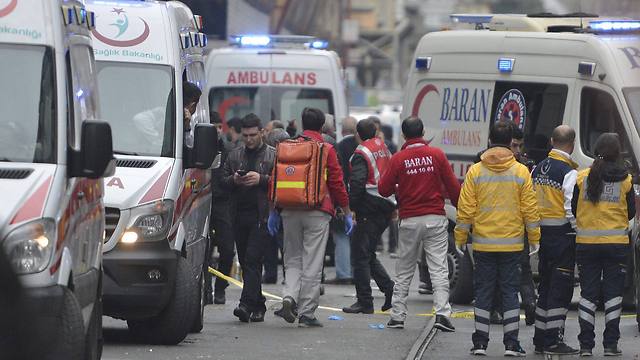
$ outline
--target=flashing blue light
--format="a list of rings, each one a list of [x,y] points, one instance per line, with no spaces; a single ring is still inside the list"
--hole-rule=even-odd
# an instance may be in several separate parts
[[[431,57],[417,57],[415,60],[415,65],[416,69],[421,70],[429,70],[431,66]]]
[[[328,41],[320,40],[316,40],[312,42],[311,42],[309,46],[312,48],[317,49],[326,49],[328,46]]]
[[[451,14],[450,17],[452,21],[458,23],[477,24],[481,24],[490,23],[493,17],[493,14]]]
[[[498,63],[498,70],[502,73],[509,73],[513,71],[513,67],[514,65],[515,59],[511,58],[499,58]]]
[[[266,36],[241,36],[238,38],[238,42],[243,46],[264,46],[268,45],[271,41],[270,37]]]
[[[597,32],[619,32],[640,31],[640,20],[594,20],[589,23],[589,27],[593,30]]]
[[[82,89],[80,89],[76,92],[76,96],[78,99],[82,98],[82,97],[84,93]]]

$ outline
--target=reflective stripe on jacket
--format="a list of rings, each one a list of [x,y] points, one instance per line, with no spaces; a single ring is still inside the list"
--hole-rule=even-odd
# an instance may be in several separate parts
[[[577,164],[571,160],[570,155],[553,148],[547,158],[537,165],[532,174],[532,178],[537,198],[537,202],[542,226],[561,226],[571,222],[572,227],[575,227],[575,220],[571,211],[571,200],[575,184]]]
[[[533,187],[531,177],[527,167],[517,162],[509,149],[504,147],[495,147],[487,150],[482,156],[482,162],[472,165],[466,176],[459,199],[455,232],[455,240],[458,245],[465,244],[468,240],[468,235],[472,228],[473,251],[498,252],[509,252],[522,251],[524,247],[524,232],[526,228],[529,243],[538,243],[540,238],[540,228],[536,197]]]
[[[576,210],[577,229],[576,234],[576,243],[587,244],[629,244],[628,225],[629,217],[628,202],[633,200],[632,186],[631,175],[619,182],[605,182],[599,202],[595,203],[587,199],[588,175],[591,169],[586,169],[578,173],[576,187],[579,189]]]
[[[366,187],[366,191],[371,195],[385,199],[395,204],[395,198],[393,195],[387,198],[380,195],[378,188],[378,184],[381,174],[385,172],[388,166],[391,154],[384,142],[378,138],[371,138],[358,145],[353,154],[359,154],[366,160],[368,168],[368,177]]]

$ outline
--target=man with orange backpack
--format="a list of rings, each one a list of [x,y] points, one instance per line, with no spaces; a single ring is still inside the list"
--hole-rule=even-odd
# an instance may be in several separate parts
[[[278,146],[271,185],[271,196],[276,208],[282,208],[282,221],[284,229],[284,256],[286,283],[283,292],[282,308],[276,311],[275,315],[284,318],[289,324],[299,320],[299,327],[323,327],[314,315],[319,303],[321,275],[326,245],[329,234],[329,223],[335,212],[334,204],[341,208],[345,219],[346,234],[350,234],[353,229],[353,223],[342,172],[335,149],[329,144],[323,142],[321,131],[326,117],[321,110],[314,108],[305,108],[302,113],[303,132],[301,137],[281,142]],[[268,221],[268,229],[271,234],[277,233],[281,216],[275,208],[270,214]]]

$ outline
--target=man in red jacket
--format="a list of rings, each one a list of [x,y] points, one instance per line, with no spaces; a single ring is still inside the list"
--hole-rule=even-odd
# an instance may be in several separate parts
[[[343,174],[335,148],[328,143],[324,143],[321,130],[325,120],[325,115],[321,110],[314,108],[305,108],[302,113],[303,136],[324,144],[328,152],[327,165],[327,182],[328,194],[324,199],[320,208],[316,209],[283,209],[282,218],[284,234],[284,261],[286,280],[283,295],[282,308],[276,311],[275,315],[284,318],[287,322],[292,323],[298,318],[299,327],[323,327],[315,316],[315,311],[319,305],[320,285],[325,250],[329,234],[329,224],[331,219],[335,214],[334,204],[340,207],[344,213],[345,225],[345,232],[348,236],[353,229],[353,225],[348,196],[343,179]],[[273,234],[278,230],[279,218],[278,212],[274,210],[270,215],[268,222],[268,230]]]
[[[387,326],[391,328],[403,328],[407,313],[406,301],[415,269],[421,245],[424,249],[434,292],[434,304],[436,315],[435,327],[448,332],[456,331],[449,319],[451,312],[449,301],[449,290],[447,256],[448,244],[448,221],[445,215],[444,203],[445,197],[444,190],[456,207],[460,191],[460,185],[445,155],[440,149],[431,146],[423,139],[424,131],[422,120],[416,117],[409,117],[402,122],[402,131],[406,141],[401,151],[392,156],[388,168],[379,181],[378,188],[381,195],[387,197],[395,193],[399,206],[400,224],[396,268],[396,279],[392,303],[391,318]]]

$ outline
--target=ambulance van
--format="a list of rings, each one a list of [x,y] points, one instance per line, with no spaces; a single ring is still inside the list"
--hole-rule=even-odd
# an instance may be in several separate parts
[[[25,291],[25,305],[33,327],[29,342],[39,348],[25,349],[26,357],[70,359],[99,359],[102,351],[101,261],[105,222],[103,199],[103,176],[113,171],[110,126],[100,120],[100,109],[97,95],[95,66],[90,31],[93,27],[95,18],[80,1],[36,0],[0,0],[0,181],[0,245]],[[25,324],[11,324],[14,330]]]
[[[115,176],[105,179],[106,230],[107,235],[104,245],[104,311],[106,315],[127,320],[130,332],[141,341],[164,344],[176,344],[182,341],[190,331],[200,331],[202,327],[205,293],[204,289],[205,255],[208,250],[208,220],[211,204],[210,169],[216,151],[217,137],[215,128],[209,122],[207,101],[201,100],[190,124],[184,124],[183,80],[205,88],[203,52],[207,37],[200,31],[202,22],[188,7],[178,1],[88,1],[87,7],[96,13],[98,25],[93,31],[98,80],[104,119],[109,122],[113,131],[114,151],[117,157]]]
[[[417,46],[405,90],[403,117],[411,115],[419,116],[424,121],[427,141],[445,151],[457,176],[462,180],[478,153],[486,148],[490,125],[497,120],[510,119],[524,131],[527,157],[534,163],[544,160],[550,148],[550,136],[553,129],[560,124],[570,125],[578,132],[573,158],[583,169],[592,163],[595,140],[604,132],[614,132],[619,134],[625,160],[631,173],[637,178],[640,144],[640,20],[610,20],[598,17],[563,17],[543,15],[496,15],[476,16],[452,15],[454,22],[475,24],[476,30],[459,30],[436,32],[425,35]],[[454,302],[467,303],[472,300],[472,269],[469,253],[463,258],[457,256],[450,236],[451,297]],[[633,279],[629,276],[626,303],[633,303]],[[447,212],[452,230],[455,222],[455,208],[449,207]],[[638,262],[638,232],[634,230],[632,240]]]
[[[210,109],[219,113],[225,122],[234,117],[241,117],[254,112],[265,124],[271,120],[281,120],[286,124],[294,119],[298,130],[302,131],[300,115],[304,107],[316,107],[333,116],[337,135],[341,136],[342,121],[348,114],[344,75],[339,57],[335,52],[325,50],[327,43],[309,36],[266,36],[249,35],[245,36],[232,36],[228,47],[213,50],[207,55],[206,70],[208,82],[208,98]]]

